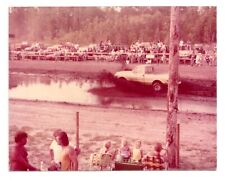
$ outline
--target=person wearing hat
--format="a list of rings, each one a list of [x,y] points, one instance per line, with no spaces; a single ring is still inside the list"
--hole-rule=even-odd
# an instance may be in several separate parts
[[[25,146],[27,142],[27,138],[28,136],[26,132],[22,131],[18,131],[15,136],[15,143],[16,143],[14,147],[10,156],[10,170],[13,171],[33,171],[38,170],[38,169],[31,165],[28,160],[28,153],[25,147]]]

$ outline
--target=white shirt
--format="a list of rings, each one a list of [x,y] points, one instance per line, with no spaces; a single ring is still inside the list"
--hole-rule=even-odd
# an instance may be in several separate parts
[[[59,145],[58,144],[55,140],[53,140],[50,146],[50,149],[53,150],[54,157],[54,161],[57,163],[59,163],[61,159],[62,147]]]

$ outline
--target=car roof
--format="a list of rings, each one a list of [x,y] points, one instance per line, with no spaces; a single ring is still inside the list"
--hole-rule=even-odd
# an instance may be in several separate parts
[[[153,65],[149,64],[142,64],[140,65],[135,66],[137,67],[155,67]]]
[[[150,68],[154,70],[155,69],[153,65],[145,64],[140,64],[142,65],[138,65],[133,68],[136,69],[150,69]]]

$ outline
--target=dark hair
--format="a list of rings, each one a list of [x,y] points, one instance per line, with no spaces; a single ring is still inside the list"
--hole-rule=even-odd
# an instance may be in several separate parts
[[[162,144],[160,143],[156,143],[154,147],[155,151],[160,152],[162,149]]]
[[[27,138],[28,136],[26,132],[22,131],[18,131],[15,136],[15,141],[16,143],[20,142],[23,138]]]
[[[63,132],[60,132],[58,136],[59,136],[60,145],[64,146],[68,146],[69,144],[69,140],[66,132],[62,131]]]

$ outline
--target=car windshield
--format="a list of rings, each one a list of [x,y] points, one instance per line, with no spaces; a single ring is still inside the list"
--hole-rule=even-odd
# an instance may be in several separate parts
[[[134,68],[133,71],[135,73],[153,73],[154,72],[154,68],[151,66],[138,66]]]

